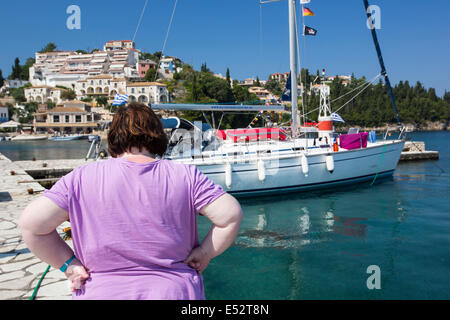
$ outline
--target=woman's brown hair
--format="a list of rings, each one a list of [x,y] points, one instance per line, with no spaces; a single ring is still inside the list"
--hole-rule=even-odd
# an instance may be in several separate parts
[[[162,124],[157,116],[150,107],[143,104],[136,103],[132,103],[127,106],[119,108],[113,119],[108,135],[108,150],[112,157],[116,157],[126,152],[130,152],[132,147],[138,148],[140,153],[144,147],[148,152],[156,155],[163,156],[168,146],[168,138],[164,131]]]

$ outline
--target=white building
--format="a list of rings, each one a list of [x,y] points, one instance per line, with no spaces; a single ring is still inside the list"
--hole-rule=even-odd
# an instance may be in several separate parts
[[[104,51],[116,50],[127,49],[135,49],[135,43],[130,40],[119,40],[115,41],[107,41],[104,47]]]
[[[7,88],[6,89],[14,88],[18,88],[22,87],[30,82],[26,80],[13,79],[15,80],[4,80],[3,86]]]
[[[24,89],[25,97],[28,102],[34,102],[43,103],[47,102],[60,103],[62,102],[62,93],[67,90],[63,89],[44,85],[40,86],[36,86],[30,87]]]
[[[129,102],[138,102],[147,104],[158,103],[164,103],[169,102],[169,93],[166,85],[160,83],[154,82],[141,82],[137,83],[128,83],[126,93],[129,97]]]
[[[125,94],[129,95],[129,101],[132,102],[137,101],[143,103],[152,103],[169,102],[169,94],[167,90],[167,86],[163,84],[155,82],[128,82],[126,78],[115,78],[110,75],[100,75],[98,76],[89,77],[84,80],[76,81],[75,90],[78,99],[82,99],[88,97],[104,96],[111,100],[113,100],[116,94]]]
[[[4,106],[0,106],[0,123],[7,122],[9,121],[9,116],[8,107]]]
[[[44,85],[51,86],[62,86],[70,88],[74,88],[77,81],[83,80],[88,77],[102,75],[110,75],[117,78],[140,78],[136,66],[139,60],[139,50],[134,49],[134,44],[129,41],[112,42],[108,42],[105,46],[106,50],[86,54],[69,51],[63,52],[36,53],[36,62],[30,69],[30,81],[33,86],[40,86]]]
[[[88,77],[86,79],[77,81],[75,85],[75,91],[78,99],[86,98],[88,96],[105,96],[109,98],[114,98],[115,94],[125,94],[126,90],[126,86],[127,82],[125,78],[115,78],[110,75],[100,75],[96,76]]]
[[[255,86],[248,88],[249,92],[255,94],[258,98],[266,103],[269,103],[275,101],[279,99],[279,97],[273,94],[267,90],[261,87],[257,87]]]
[[[66,61],[69,56],[76,54],[75,52],[67,51],[55,51],[57,52],[39,53],[35,53],[35,58],[36,62],[29,70],[29,80],[34,86],[43,85],[47,85],[46,81],[48,76],[53,75],[59,74],[65,65]]]
[[[177,58],[173,57],[163,57],[159,63],[159,69],[164,73],[169,73],[180,72],[184,69],[180,68],[177,68],[177,63],[181,63],[181,60]]]
[[[29,82],[24,80],[20,80],[16,79],[17,80],[4,80],[3,85],[1,82],[0,85],[0,93],[4,93],[8,94],[10,93],[10,89],[15,88],[19,88],[29,83]]]

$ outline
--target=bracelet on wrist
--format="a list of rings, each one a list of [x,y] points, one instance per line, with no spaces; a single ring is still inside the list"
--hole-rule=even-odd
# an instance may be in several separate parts
[[[70,264],[76,257],[74,254],[73,256],[64,263],[59,270],[62,272],[65,272]]]

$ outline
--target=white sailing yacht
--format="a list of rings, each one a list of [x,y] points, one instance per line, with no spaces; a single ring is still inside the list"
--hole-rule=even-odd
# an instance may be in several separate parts
[[[329,87],[323,84],[320,88],[321,101],[317,127],[301,127],[299,123],[297,99],[297,90],[292,90],[291,99],[292,110],[291,137],[285,137],[278,131],[270,134],[244,129],[240,130],[222,131],[220,140],[218,130],[210,130],[206,138],[200,128],[195,127],[193,131],[198,138],[183,139],[185,141],[194,141],[194,148],[189,142],[186,148],[178,141],[167,158],[187,164],[195,165],[213,181],[222,186],[229,193],[239,197],[255,196],[300,191],[321,188],[331,188],[344,184],[353,184],[366,181],[374,181],[379,178],[393,175],[405,142],[400,139],[401,133],[397,140],[363,141],[364,135],[354,135],[359,141],[358,147],[345,147],[342,142],[343,136],[338,136],[334,133],[332,114],[329,98]],[[284,111],[284,107],[279,105],[246,106],[159,104],[150,106],[155,110],[168,110],[227,111]],[[288,0],[290,19],[290,54],[291,88],[297,88],[297,77],[298,63],[296,19],[296,0]],[[179,133],[175,124],[172,139]],[[387,78],[383,63],[381,72]],[[379,50],[378,42],[376,41],[377,50]],[[335,142],[340,140],[340,145]]]

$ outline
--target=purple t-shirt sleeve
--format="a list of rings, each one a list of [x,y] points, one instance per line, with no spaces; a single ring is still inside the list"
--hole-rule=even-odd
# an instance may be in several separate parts
[[[215,184],[204,174],[195,166],[191,166],[191,171],[193,175],[193,201],[196,212],[200,212],[203,207],[211,203],[226,193],[220,185]]]
[[[69,210],[69,195],[71,191],[71,187],[73,176],[73,171],[68,174],[64,176],[49,190],[44,191],[43,195],[53,201],[57,205],[61,208],[68,212]]]

